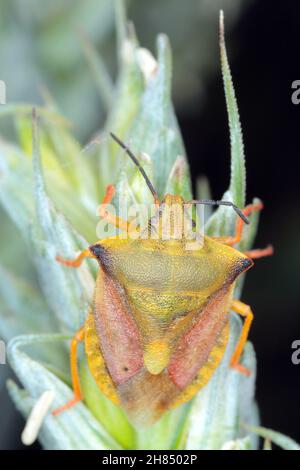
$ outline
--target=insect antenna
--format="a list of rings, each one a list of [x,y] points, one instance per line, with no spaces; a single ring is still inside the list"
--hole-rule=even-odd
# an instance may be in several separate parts
[[[156,202],[157,200],[158,202],[158,197],[157,193],[152,184],[145,171],[136,157],[127,145],[122,141],[114,134],[110,132],[111,137],[122,147],[137,167],[144,178],[146,183],[152,194]]]
[[[221,205],[225,206],[229,206],[233,208],[233,209],[237,214],[246,224],[250,224],[249,220],[244,214],[240,208],[239,208],[234,204],[230,201],[207,200],[206,200],[202,200],[194,200],[188,201],[191,203],[207,205],[214,206],[221,206]]]

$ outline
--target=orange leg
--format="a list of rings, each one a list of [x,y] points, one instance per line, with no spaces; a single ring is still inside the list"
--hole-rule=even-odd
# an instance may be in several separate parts
[[[78,369],[77,358],[77,353],[78,343],[84,340],[84,327],[82,327],[75,335],[71,342],[70,355],[70,363],[72,382],[74,394],[74,398],[61,407],[54,410],[52,413],[55,416],[77,404],[77,403],[83,399],[83,397],[80,385]]]
[[[129,225],[128,222],[119,217],[112,214],[107,210],[106,205],[110,203],[112,200],[115,194],[115,189],[113,185],[108,185],[107,187],[105,196],[103,201],[99,209],[99,216],[104,219],[109,223],[113,225],[117,228],[119,228],[126,231],[127,233]]]
[[[89,250],[90,249],[88,249],[83,251],[73,260],[68,260],[61,257],[60,256],[56,256],[56,260],[60,263],[67,266],[77,268],[81,265],[84,259],[88,257],[92,258],[93,256]]]
[[[270,245],[264,249],[254,249],[243,253],[250,258],[255,259],[261,258],[267,256],[272,256],[274,251],[272,245]]]
[[[212,237],[215,239],[220,242],[231,246],[237,244],[241,240],[243,229],[245,223],[239,216],[236,223],[236,228],[234,236],[222,237]],[[264,204],[260,203],[256,203],[258,204],[251,204],[247,206],[242,210],[243,214],[247,217],[251,212],[258,210],[262,210]]]
[[[138,226],[137,228],[135,225],[131,226],[131,222],[125,220],[117,216],[112,214],[108,211],[106,207],[112,200],[115,194],[115,189],[113,185],[108,185],[106,191],[104,199],[99,209],[99,216],[104,219],[109,223],[122,230],[129,234],[132,233],[136,233],[136,230],[141,228]],[[160,203],[157,197],[155,197],[155,203],[158,207]]]
[[[239,363],[240,358],[245,346],[249,332],[251,324],[253,320],[253,315],[251,307],[238,300],[233,300],[231,306],[232,310],[240,315],[245,317],[245,321],[243,325],[240,337],[233,355],[230,362],[230,366],[234,368],[240,372],[248,376],[250,375],[250,371],[245,367]]]
[[[113,215],[108,212],[105,206],[110,203],[114,196],[115,190],[113,185],[108,185],[105,196],[103,202],[100,206],[99,215],[110,223],[114,225],[118,228],[120,228],[127,231],[128,227],[128,223],[120,218]],[[60,256],[56,256],[56,260],[60,263],[67,266],[76,268],[80,266],[85,258],[89,257],[94,259],[94,257],[88,248],[79,254],[74,260],[69,260],[65,259]]]

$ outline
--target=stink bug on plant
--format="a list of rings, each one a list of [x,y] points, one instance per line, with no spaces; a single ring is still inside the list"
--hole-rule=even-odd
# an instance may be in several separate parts
[[[75,260],[67,260],[57,257],[58,261],[70,267],[78,267],[86,257],[95,258],[99,264],[93,303],[84,326],[77,332],[71,344],[71,369],[74,393],[74,399],[52,413],[57,414],[69,408],[84,398],[80,385],[77,362],[77,345],[83,340],[90,370],[100,390],[114,403],[122,406],[133,423],[141,425],[150,425],[160,418],[164,412],[189,400],[209,381],[223,356],[229,338],[229,311],[233,310],[245,318],[240,337],[229,365],[241,373],[249,375],[249,371],[239,363],[253,317],[251,307],[232,297],[237,277],[253,266],[253,259],[272,254],[272,247],[243,253],[232,247],[241,240],[244,223],[249,223],[247,216],[253,211],[262,210],[262,203],[250,205],[241,210],[229,201],[193,200],[187,203],[179,196],[167,194],[161,202],[156,191],[138,160],[125,144],[112,134],[113,138],[126,152],[141,172],[154,198],[156,214],[150,218],[143,233],[155,233],[155,237],[131,237],[129,222],[111,214],[107,207],[114,196],[114,187],[109,185],[99,215],[108,222],[126,233],[126,237],[107,237],[86,248]],[[236,231],[234,236],[215,238],[204,236],[198,249],[187,250],[188,240],[184,231],[180,228],[178,238],[164,236],[164,215],[172,219],[173,227],[182,227],[177,220],[178,214],[186,221],[185,204],[231,206],[237,213]],[[172,205],[179,207],[179,213],[172,212]]]

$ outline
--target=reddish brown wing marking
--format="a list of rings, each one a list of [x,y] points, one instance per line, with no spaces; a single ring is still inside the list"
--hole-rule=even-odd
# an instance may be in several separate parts
[[[118,392],[122,406],[126,412],[130,420],[137,426],[141,427],[153,425],[162,415],[163,413],[167,411],[178,396],[179,390],[171,381],[165,371],[157,375],[152,375],[144,368],[127,382],[125,382],[118,387]]]
[[[210,300],[199,316],[198,320],[191,329],[184,334],[180,341],[175,353],[172,355],[168,369],[169,376],[176,386],[182,390],[189,385],[198,372],[207,361],[214,345],[227,320],[227,313],[229,309],[232,295],[232,286],[226,286],[218,291]]]
[[[96,329],[107,368],[115,384],[120,384],[129,379],[139,371],[143,365],[143,358],[142,343],[137,326],[130,312],[130,307],[126,301],[126,297],[124,293],[120,291],[121,287],[116,284],[100,267],[96,283],[94,302],[94,317]]]

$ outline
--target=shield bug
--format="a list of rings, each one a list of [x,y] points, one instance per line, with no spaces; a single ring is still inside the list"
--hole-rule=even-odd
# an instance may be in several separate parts
[[[71,407],[83,398],[77,367],[77,345],[83,340],[90,370],[100,390],[114,403],[123,406],[133,424],[151,425],[166,411],[191,399],[210,379],[222,359],[229,336],[229,311],[233,310],[245,318],[241,333],[229,366],[248,376],[250,372],[239,362],[253,318],[251,307],[233,298],[234,285],[239,275],[253,266],[253,259],[272,254],[272,248],[242,253],[232,247],[241,240],[244,223],[249,223],[247,216],[253,211],[262,209],[262,203],[249,205],[242,210],[227,201],[197,200],[186,202],[179,196],[167,194],[161,202],[154,187],[137,159],[128,147],[113,134],[113,138],[125,151],[139,169],[154,198],[156,212],[142,232],[155,236],[131,237],[129,222],[109,213],[107,206],[114,197],[114,187],[109,185],[99,215],[109,223],[126,232],[126,236],[105,238],[90,246],[74,260],[56,259],[67,266],[78,267],[86,257],[95,258],[99,264],[93,303],[85,323],[72,340],[70,356],[74,395],[74,399],[52,413],[57,414]],[[237,213],[236,231],[233,236],[218,238],[203,236],[198,249],[187,249],[190,240],[183,228],[188,220],[192,226],[193,216],[189,220],[185,212],[187,205],[230,205]],[[165,220],[172,221],[169,237],[165,235]],[[176,228],[177,236],[172,236]],[[172,211],[174,205],[178,211]],[[179,219],[185,223],[179,225]]]

